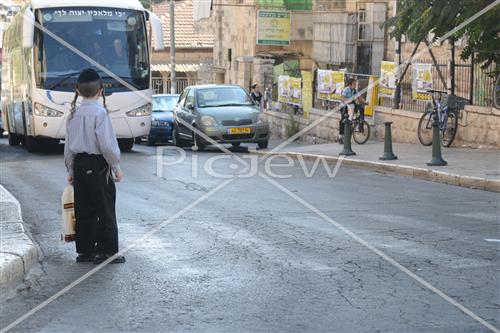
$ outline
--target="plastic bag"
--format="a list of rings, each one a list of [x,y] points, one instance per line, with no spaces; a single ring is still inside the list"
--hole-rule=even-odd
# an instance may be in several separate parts
[[[76,237],[76,221],[74,209],[74,191],[72,185],[68,185],[64,190],[61,198],[62,206],[62,227],[61,240],[66,242],[70,242],[75,241]]]

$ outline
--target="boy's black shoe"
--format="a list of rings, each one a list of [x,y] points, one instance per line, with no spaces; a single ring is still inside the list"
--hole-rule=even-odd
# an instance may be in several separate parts
[[[83,253],[85,254],[78,254],[77,259],[76,257],[76,262],[93,262],[95,257],[94,254],[87,254]]]
[[[93,262],[95,265],[98,265],[102,263],[108,259],[109,258],[113,256],[113,254],[97,254],[94,259]],[[126,261],[124,256],[118,256],[110,262],[110,264],[114,264],[125,263]]]

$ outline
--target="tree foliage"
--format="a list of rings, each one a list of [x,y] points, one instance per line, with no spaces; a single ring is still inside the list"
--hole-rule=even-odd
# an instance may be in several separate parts
[[[144,7],[144,8],[149,9],[150,9],[151,5],[151,3],[156,4],[156,3],[160,3],[166,0],[140,0],[140,1]]]
[[[398,38],[404,35],[412,42],[417,43],[430,35],[434,35],[434,41],[447,34],[489,5],[495,2],[495,0],[398,0],[398,14],[387,21],[385,25],[392,28],[391,37]],[[465,46],[460,55],[463,60],[470,58],[473,53],[477,62],[482,64],[483,69],[489,67],[492,63],[495,64],[495,73],[499,73],[500,55],[500,5],[497,5],[462,28],[449,36],[453,39],[464,38]]]

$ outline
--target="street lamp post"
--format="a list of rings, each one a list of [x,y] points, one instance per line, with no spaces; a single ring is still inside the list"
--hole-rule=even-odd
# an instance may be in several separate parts
[[[177,90],[176,79],[176,60],[175,37],[175,11],[174,0],[170,0],[170,60],[171,64],[170,68],[171,90],[171,94],[175,94]]]

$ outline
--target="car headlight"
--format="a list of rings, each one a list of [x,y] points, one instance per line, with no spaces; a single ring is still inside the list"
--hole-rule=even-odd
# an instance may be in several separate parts
[[[216,126],[217,124],[217,122],[213,117],[205,115],[200,118],[200,121],[203,126],[208,126],[208,127],[212,126]]]
[[[50,108],[38,103],[34,103],[34,111],[35,115],[39,116],[50,117],[59,117],[63,116],[64,113],[54,109]]]
[[[151,122],[151,125],[154,126],[160,126],[160,122],[161,121],[155,120]]]
[[[151,115],[152,111],[152,107],[151,103],[149,103],[140,107],[130,111],[126,113],[129,116],[134,117],[138,117],[147,116]]]
[[[257,124],[265,124],[267,122],[264,116],[265,115],[259,114],[257,118]]]

